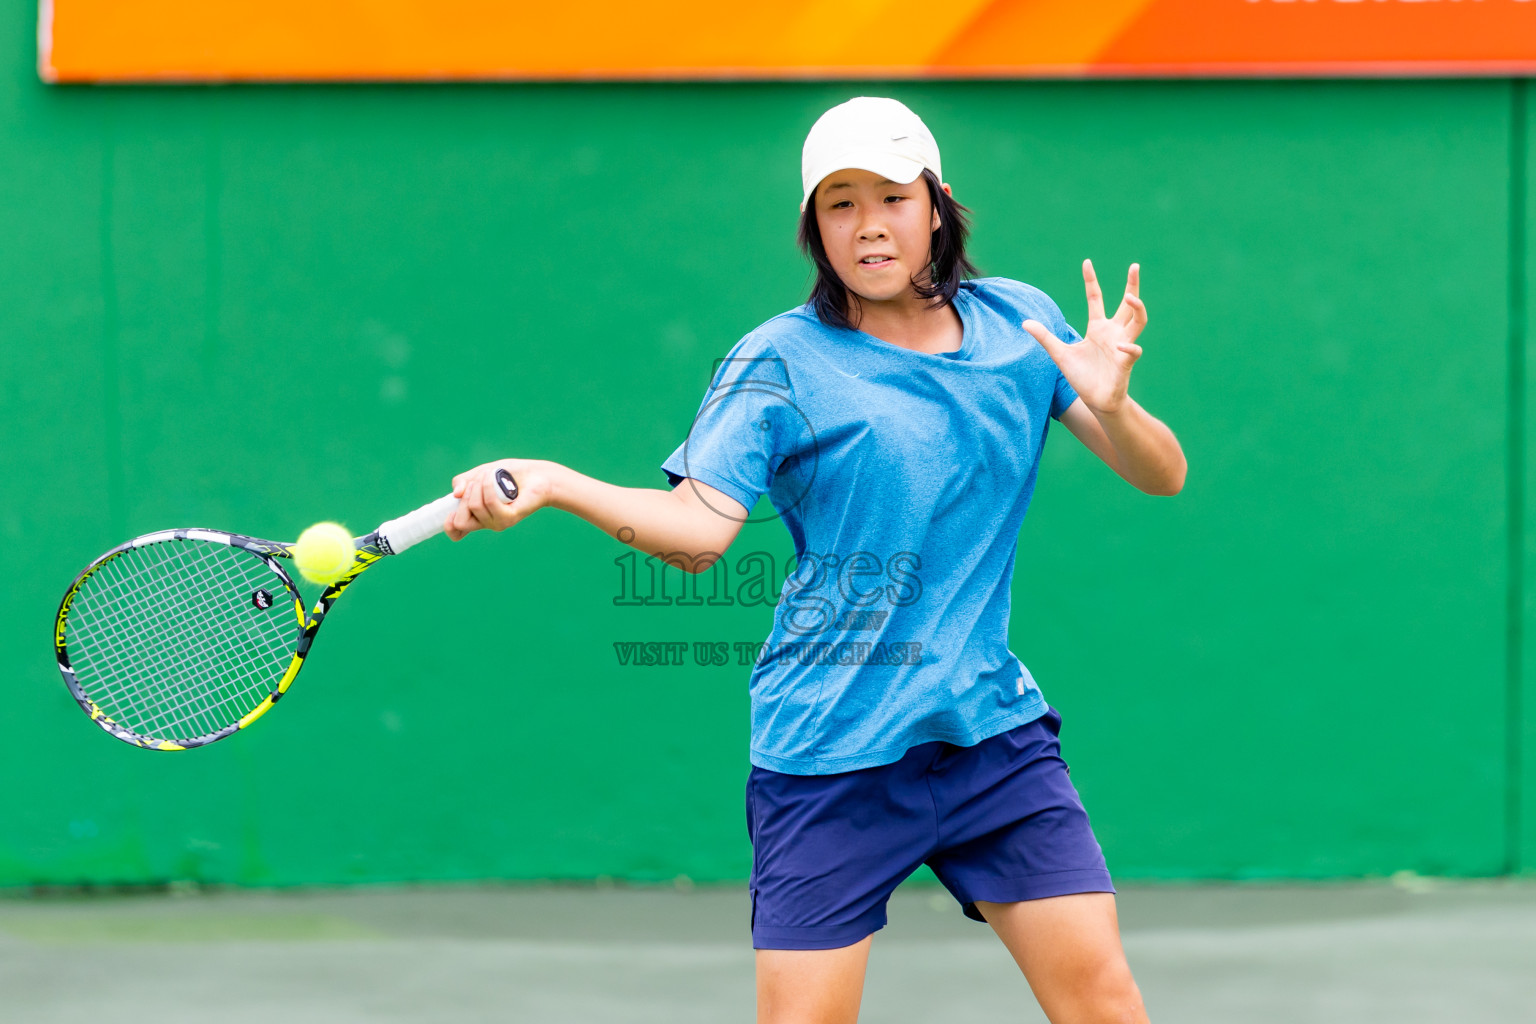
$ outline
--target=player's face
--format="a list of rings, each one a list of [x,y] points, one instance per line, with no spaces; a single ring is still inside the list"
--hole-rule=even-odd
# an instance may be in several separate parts
[[[926,282],[930,272],[931,234],[940,224],[922,176],[908,184],[896,184],[873,172],[849,168],[826,177],[813,194],[820,234],[828,258],[845,287],[865,301],[886,302],[911,297],[913,280]]]

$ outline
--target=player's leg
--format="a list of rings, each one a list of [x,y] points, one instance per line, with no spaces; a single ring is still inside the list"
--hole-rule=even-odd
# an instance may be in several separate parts
[[[760,949],[756,951],[757,1024],[853,1024],[857,1021],[872,935],[852,945],[836,949],[802,950]]]
[[[941,744],[917,746],[896,763],[829,775],[797,776],[753,767],[746,787],[748,831],[753,847],[751,939],[757,952],[759,1021],[777,1024],[852,1024],[857,1018],[871,936],[886,924],[886,904],[892,892],[932,851],[936,837],[933,807],[926,780],[928,766]]]
[[[934,793],[940,816],[941,847],[928,862],[973,919],[990,922],[1011,950],[1052,1024],[1145,1020],[1145,1011],[1121,949],[1111,876],[1060,751],[1060,715],[1050,707],[1042,717],[966,748],[954,748],[935,766]]]
[[[1120,942],[1114,893],[1091,892],[1004,903],[976,900],[975,906],[1001,938],[1023,972],[1039,1004],[1052,1024],[1145,1024],[1148,1020],[1139,989],[1133,978]]]

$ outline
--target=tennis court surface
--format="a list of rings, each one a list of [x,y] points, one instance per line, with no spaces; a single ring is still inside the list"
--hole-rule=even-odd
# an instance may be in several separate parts
[[[752,955],[747,945],[747,894],[740,887],[436,887],[335,890],[179,892],[145,895],[0,898],[0,1019],[9,1022],[261,1022],[349,1024],[353,1022],[749,1022],[753,1016]],[[1125,945],[1153,1020],[1185,1024],[1529,1022],[1536,1002],[1536,881],[1449,881],[1404,877],[1389,882],[1303,885],[1124,885],[1118,901]],[[912,884],[892,899],[890,925],[876,938],[861,1019],[869,1024],[971,1020],[1045,1021],[1021,977],[986,927],[966,920],[941,889]]]

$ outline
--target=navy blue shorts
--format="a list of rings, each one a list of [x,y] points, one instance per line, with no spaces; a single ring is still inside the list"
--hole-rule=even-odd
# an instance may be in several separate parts
[[[913,747],[896,763],[842,773],[814,776],[788,775],[753,766],[746,789],[748,831],[755,851],[751,881],[753,946],[768,949],[825,949],[852,945],[885,925],[888,896],[921,864],[927,863],[969,916],[982,921],[973,901],[1010,902],[1083,892],[1114,892],[1105,860],[1059,751],[1060,714],[1049,707],[1045,716],[966,748],[935,741]]]

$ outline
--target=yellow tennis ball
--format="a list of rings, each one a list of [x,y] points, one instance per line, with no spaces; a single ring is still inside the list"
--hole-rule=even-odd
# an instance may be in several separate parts
[[[312,525],[303,532],[293,546],[293,554],[297,568],[304,578],[316,584],[328,585],[337,581],[349,571],[354,562],[355,550],[353,539],[345,528],[333,522],[322,522]]]

